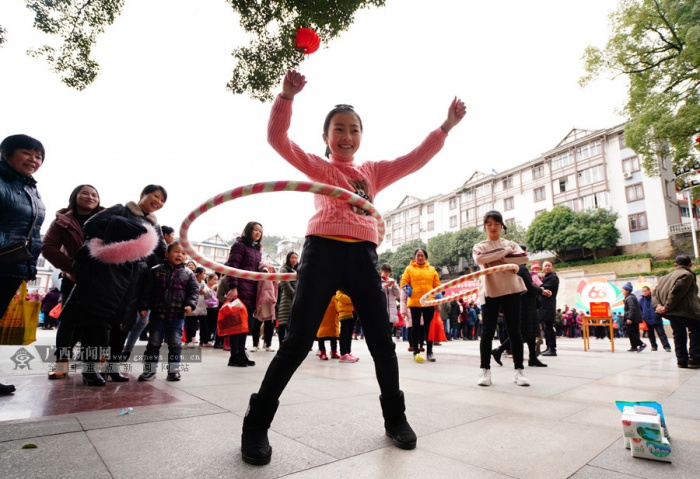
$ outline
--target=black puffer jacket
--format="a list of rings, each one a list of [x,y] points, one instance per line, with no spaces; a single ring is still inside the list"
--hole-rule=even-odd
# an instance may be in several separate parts
[[[231,248],[229,258],[225,265],[247,271],[258,272],[262,257],[262,253],[246,239],[239,236]],[[228,276],[228,280],[229,290],[237,287],[238,298],[243,302],[247,309],[249,314],[249,319],[253,317],[253,313],[256,307],[257,291],[257,281]]]
[[[534,285],[530,274],[525,265],[519,265],[519,269],[517,273],[523,280],[527,290],[520,296],[521,314],[521,333],[524,340],[535,338],[540,334],[539,318],[537,314],[538,300],[542,295],[542,289]]]
[[[288,322],[292,303],[296,290],[297,280],[291,281],[281,281],[279,287],[280,291],[278,301],[279,309],[277,315],[277,319],[280,325],[286,325]],[[280,273],[296,273],[296,270],[285,264],[280,268]]]
[[[0,247],[26,240],[33,217],[36,214],[36,221],[32,230],[28,247],[32,254],[32,260],[0,268],[0,277],[20,278],[26,280],[33,280],[36,276],[36,268],[37,260],[41,252],[41,241],[40,230],[45,218],[45,207],[36,187],[36,181],[30,176],[25,176],[13,170],[5,160],[0,160]]]
[[[162,237],[157,234],[155,227],[148,222],[142,223],[134,219],[114,218],[115,215],[104,215],[100,213],[89,220],[91,237],[76,253],[73,268],[77,283],[62,314],[77,314],[80,321],[90,327],[110,329],[116,327],[126,330],[131,328],[135,322],[139,296],[149,268],[147,260],[153,256]],[[117,220],[133,222],[144,232],[128,240],[113,242],[103,239],[110,226]]]

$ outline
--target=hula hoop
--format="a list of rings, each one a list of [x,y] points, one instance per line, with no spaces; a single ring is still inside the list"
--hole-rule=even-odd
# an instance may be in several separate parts
[[[287,181],[272,181],[241,186],[227,191],[210,198],[189,213],[182,223],[179,232],[179,241],[188,255],[194,259],[201,265],[215,271],[235,277],[257,281],[267,280],[278,281],[287,281],[296,279],[296,273],[269,273],[246,271],[221,264],[210,260],[199,254],[191,245],[188,239],[188,231],[193,222],[200,216],[206,212],[229,201],[239,198],[256,194],[288,191],[305,192],[328,196],[345,201],[364,210],[377,220],[378,240],[378,246],[383,242],[385,231],[385,224],[381,215],[369,201],[345,189],[317,182]]]
[[[451,287],[468,281],[472,281],[486,275],[493,273],[510,270],[517,272],[520,267],[515,264],[506,264],[488,268],[472,273],[460,277],[450,281],[437,287],[423,295],[420,299],[421,306],[433,306],[467,296],[478,291],[478,289],[467,290],[461,293],[437,300],[437,299],[430,300],[428,298],[442,292]]]

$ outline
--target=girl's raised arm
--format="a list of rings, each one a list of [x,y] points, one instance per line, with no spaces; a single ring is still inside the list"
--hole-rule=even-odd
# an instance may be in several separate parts
[[[456,97],[455,97],[450,105],[447,118],[441,126],[442,130],[447,133],[462,120],[466,114],[466,106],[464,102]]]

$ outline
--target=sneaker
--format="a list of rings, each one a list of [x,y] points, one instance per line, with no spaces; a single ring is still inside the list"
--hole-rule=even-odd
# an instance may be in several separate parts
[[[332,350],[331,353],[330,358],[335,359],[340,359],[340,355],[338,354],[337,350]]]
[[[155,379],[156,377],[156,373],[154,372],[144,372],[138,377],[138,381],[150,381]]]
[[[490,369],[483,369],[482,367],[481,371],[477,384],[480,386],[490,386],[491,384],[491,373]]]
[[[435,362],[436,360],[433,354],[434,353],[428,353],[427,356],[427,360],[430,362]]]
[[[275,352],[275,349],[270,346],[267,346],[265,349],[266,352]]]
[[[541,355],[547,357],[553,356],[555,357],[557,356],[557,352],[553,350],[550,349],[542,353]]]
[[[200,348],[212,347],[212,344],[208,342],[206,343],[200,343]]]
[[[339,361],[343,363],[353,363],[357,361],[357,358],[352,357],[350,354],[341,355]]]
[[[187,348],[191,348],[189,349],[195,348],[195,344],[192,342],[187,342],[185,346]]]
[[[652,346],[651,349],[651,351],[656,351],[658,350],[657,346]]]
[[[666,347],[663,349],[667,352],[671,352],[672,351],[670,347]]]
[[[258,351],[258,347],[256,346],[252,348],[251,348],[250,352],[256,352]]]
[[[516,370],[513,381],[519,386],[529,386],[530,384],[528,379],[524,376],[523,371],[522,369],[516,369]]]
[[[353,359],[355,363],[356,362],[359,361],[360,358],[355,357],[355,356],[350,353],[349,353],[346,355],[350,357],[349,358]]]
[[[181,380],[181,377],[179,372],[171,372],[173,373],[168,373],[167,376],[166,380],[172,382]]]
[[[320,351],[320,353],[318,355],[319,359],[324,360],[328,360],[328,357],[325,351]]]
[[[423,363],[424,361],[423,357],[419,354],[415,354],[414,357],[414,362],[417,363]]]
[[[646,343],[643,343],[639,346],[638,351],[638,352],[642,352],[647,346]]]

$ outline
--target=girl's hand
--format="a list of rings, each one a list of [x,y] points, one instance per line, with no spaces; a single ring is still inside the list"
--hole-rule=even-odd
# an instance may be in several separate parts
[[[461,100],[455,97],[450,105],[447,118],[441,127],[445,133],[449,133],[450,130],[459,123],[466,114],[466,107],[465,103]]]
[[[282,92],[281,94],[283,98],[288,99],[293,99],[296,94],[303,90],[304,86],[306,85],[306,81],[305,76],[294,70],[288,70],[285,76],[283,81]]]

